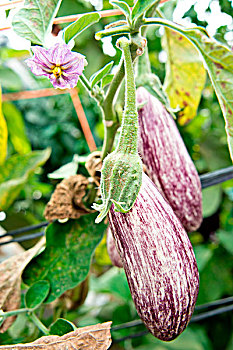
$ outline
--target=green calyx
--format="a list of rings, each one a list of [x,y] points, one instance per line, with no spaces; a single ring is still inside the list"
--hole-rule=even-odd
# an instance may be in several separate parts
[[[96,219],[96,223],[100,223],[107,214],[112,204],[114,204],[114,210],[124,213],[128,212],[131,209],[135,202],[141,186],[142,178],[142,163],[139,155],[138,154],[138,117],[136,103],[136,94],[133,67],[130,50],[130,42],[127,38],[123,37],[117,40],[118,47],[123,51],[126,78],[125,99],[125,108],[123,116],[121,132],[119,141],[115,151],[110,154],[104,159],[101,174],[101,182],[100,184],[102,204],[94,204],[93,208],[101,212]]]

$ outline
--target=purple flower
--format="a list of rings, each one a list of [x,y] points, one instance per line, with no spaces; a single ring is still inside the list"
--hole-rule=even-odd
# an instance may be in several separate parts
[[[77,84],[78,79],[87,63],[84,56],[80,54],[75,52],[71,52],[68,46],[64,43],[58,43],[53,46],[47,50],[45,48],[38,46],[34,46],[32,49],[34,56],[26,60],[26,62],[33,74],[39,76],[43,75],[49,77],[54,87],[62,89],[69,88],[74,88]]]

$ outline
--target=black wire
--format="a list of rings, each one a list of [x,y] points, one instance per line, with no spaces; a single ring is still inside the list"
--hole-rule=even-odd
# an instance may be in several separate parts
[[[212,172],[206,174],[200,175],[200,178],[202,189],[224,182],[233,178],[233,166],[229,167]],[[9,231],[0,236],[0,238],[8,236],[13,236],[36,229],[47,226],[49,223],[48,221],[38,224],[20,228],[18,229]],[[10,244],[13,241],[9,241]]]
[[[18,235],[22,233],[26,232],[43,227],[47,226],[50,223],[47,221],[45,222],[44,222],[37,224],[13,230],[7,232],[2,235],[0,235],[0,238],[5,237],[9,235],[9,236],[13,236]]]
[[[206,174],[200,175],[200,178],[202,189],[218,184],[224,182],[233,178],[233,166],[231,166],[229,167],[215,171]]]
[[[229,297],[221,299],[207,303],[199,305],[196,306],[194,311],[197,311],[209,308],[214,306],[218,306],[223,305],[229,303],[233,301],[233,296],[232,296],[230,297]],[[141,319],[137,319],[137,320],[132,321],[111,327],[111,330],[115,331],[117,330],[134,327],[137,326],[143,325],[143,323]],[[196,316],[192,316],[195,317],[197,317]],[[196,315],[198,316],[200,315]]]
[[[44,235],[44,231],[40,231],[42,232],[39,232],[31,234],[26,235],[16,238],[14,238],[8,241],[2,242],[0,242],[0,246],[8,244],[15,242],[21,242],[29,240],[40,237]]]
[[[199,315],[193,316],[190,321],[190,323],[194,323],[220,314],[231,311],[233,310],[233,304],[231,304],[231,305],[203,313]],[[149,333],[148,329],[143,331],[131,334],[121,338],[115,339],[113,339],[113,343],[118,343],[125,340],[143,336]],[[110,329],[115,331],[117,326],[113,327]],[[124,329],[118,327],[117,329]]]
[[[231,305],[215,309],[216,310],[213,310],[193,316],[190,321],[190,323],[198,322],[198,321],[212,317],[223,313],[228,312],[233,310],[233,304],[231,304]]]
[[[197,305],[195,308],[195,311],[203,310],[203,309],[215,306],[217,306],[225,304],[232,302],[233,302],[233,296],[227,298],[221,299],[207,303],[201,305]]]

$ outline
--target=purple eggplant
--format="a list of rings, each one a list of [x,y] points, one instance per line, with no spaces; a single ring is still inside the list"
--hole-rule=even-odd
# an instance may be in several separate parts
[[[112,206],[108,215],[112,233],[115,239],[116,245],[121,258],[131,292],[138,314],[150,332],[159,339],[166,341],[173,340],[184,330],[191,318],[197,298],[199,286],[199,276],[195,256],[187,234],[171,207],[159,192],[147,175],[143,174],[142,185],[137,199],[132,209],[127,213],[115,212]]]
[[[107,248],[108,254],[113,265],[117,267],[122,268],[123,267],[121,259],[119,254],[117,250],[115,241],[112,235],[112,233],[110,227],[108,227],[107,230]]]
[[[137,104],[146,103],[139,110],[139,152],[147,169],[147,173],[160,192],[169,203],[187,231],[194,231],[199,228],[202,221],[202,202],[201,185],[198,174],[185,146],[177,127],[172,117],[167,111],[160,101],[153,96],[144,88],[141,87],[137,89]]]

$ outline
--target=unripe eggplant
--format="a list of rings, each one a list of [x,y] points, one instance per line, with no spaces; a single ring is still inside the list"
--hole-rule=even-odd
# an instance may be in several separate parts
[[[108,227],[107,230],[107,248],[108,254],[113,265],[117,267],[122,268],[123,266],[120,256],[117,250],[115,241],[112,235],[112,233],[110,227]]]
[[[147,175],[143,174],[142,185],[137,199],[132,209],[127,213],[115,212],[112,205],[109,215],[110,228],[115,239],[117,248],[123,264],[134,303],[140,317],[150,332],[159,339],[166,341],[173,340],[184,330],[191,318],[197,298],[199,286],[199,278],[197,266],[193,250],[187,234],[171,207],[159,192]]]
[[[167,111],[160,101],[153,96],[144,88],[141,87],[137,89],[137,104],[145,103],[139,111],[139,153],[141,154],[143,162],[146,166],[148,175],[156,185],[160,192],[169,203],[187,231],[194,231],[199,227],[202,221],[202,202],[201,185],[197,171],[189,155],[176,125],[172,117]]]

